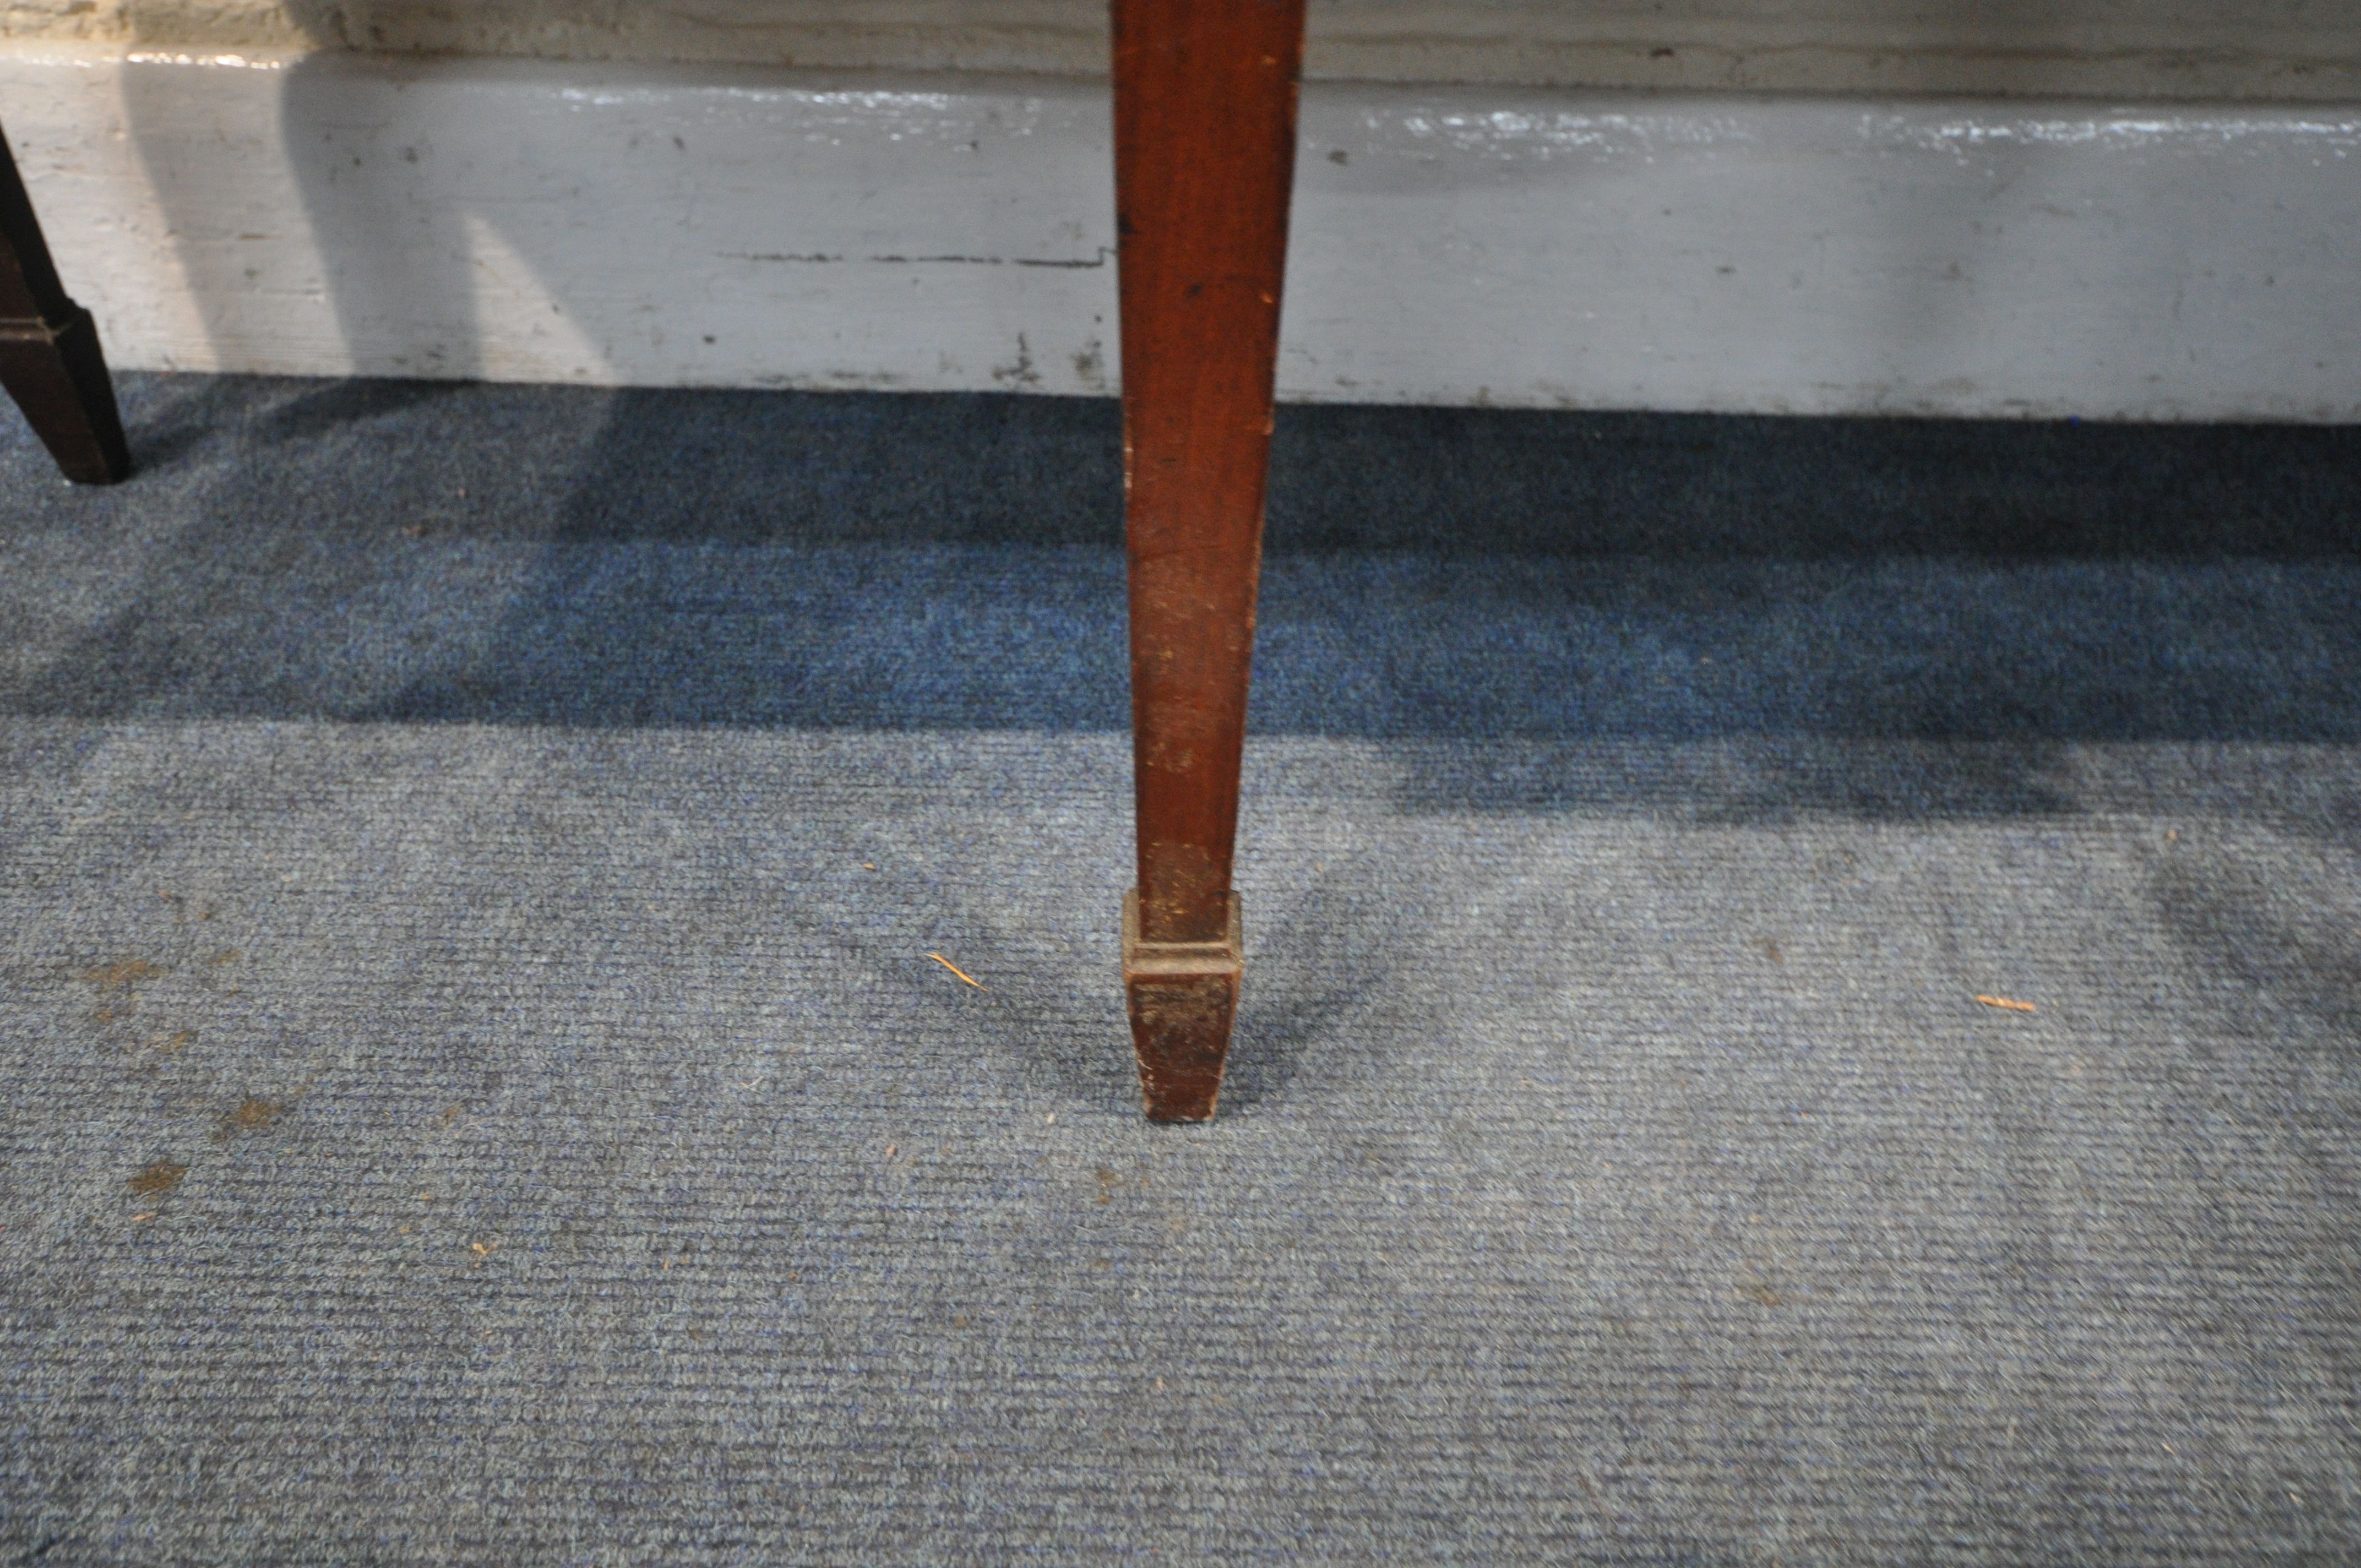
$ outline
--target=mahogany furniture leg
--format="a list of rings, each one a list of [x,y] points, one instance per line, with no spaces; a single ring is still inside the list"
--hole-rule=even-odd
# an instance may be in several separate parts
[[[0,137],[0,380],[68,478],[79,483],[107,484],[126,477],[131,465],[117,410],[92,315],[68,297],[58,277],[31,204],[4,139]]]
[[[1213,1115],[1243,971],[1238,906],[1231,883],[1243,735],[1252,647],[1303,24],[1303,0],[1113,0],[1118,250],[1138,877],[1124,910],[1124,976],[1148,1116],[1158,1121],[1202,1121]]]

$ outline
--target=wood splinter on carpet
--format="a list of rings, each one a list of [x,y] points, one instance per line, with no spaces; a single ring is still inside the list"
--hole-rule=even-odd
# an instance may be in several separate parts
[[[2036,1003],[1996,996],[1979,994],[1973,998],[1978,1003],[1994,1008],[2030,1014],[2037,1012]]]
[[[989,989],[983,983],[975,980],[939,953],[930,952],[926,955],[943,966],[961,980],[978,989]]]

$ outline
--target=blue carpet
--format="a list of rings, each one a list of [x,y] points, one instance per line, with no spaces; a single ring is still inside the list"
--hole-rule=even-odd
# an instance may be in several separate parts
[[[141,475],[114,492],[69,490],[12,425],[0,455],[0,1563],[993,1562],[2235,1563],[2361,1558],[2361,431],[1962,424],[1417,410],[1283,411],[1241,853],[1249,975],[1222,1120],[1191,1131],[1141,1124],[1114,969],[1129,827],[1115,418],[1102,402],[127,377],[122,390]]]

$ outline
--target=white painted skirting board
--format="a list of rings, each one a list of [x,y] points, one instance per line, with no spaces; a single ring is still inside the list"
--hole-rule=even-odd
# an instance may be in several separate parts
[[[1116,377],[1109,132],[1104,86],[1077,79],[914,75],[884,79],[533,62],[128,57],[49,47],[0,53],[0,113],[72,291],[97,313],[114,362],[128,367],[412,375],[600,383],[1105,392]],[[1291,400],[1719,410],[2351,422],[2361,409],[2361,109],[1640,95],[1326,83],[1308,89],[1280,385]]]

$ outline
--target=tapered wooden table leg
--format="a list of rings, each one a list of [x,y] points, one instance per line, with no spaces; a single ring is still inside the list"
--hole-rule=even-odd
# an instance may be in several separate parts
[[[68,477],[79,483],[108,484],[126,477],[130,463],[117,409],[92,315],[67,296],[57,274],[27,194],[4,141],[0,137],[0,381]]]
[[[1231,882],[1244,724],[1253,637],[1302,33],[1303,0],[1114,0],[1116,170],[1138,879],[1125,912],[1124,977],[1148,1116],[1165,1121],[1203,1121],[1214,1113],[1242,973],[1238,909]]]

